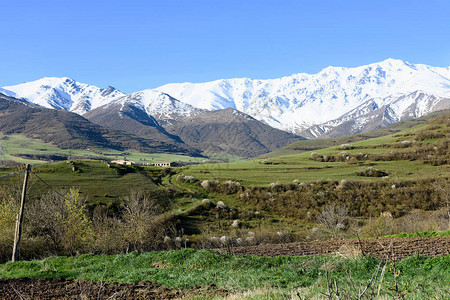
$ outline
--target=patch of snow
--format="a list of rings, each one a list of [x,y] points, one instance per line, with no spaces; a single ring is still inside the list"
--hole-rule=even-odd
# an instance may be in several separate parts
[[[79,114],[83,114],[90,110],[105,104],[109,102],[113,99],[124,95],[123,93],[110,87],[107,89],[102,89],[95,86],[77,82],[72,79],[65,77],[60,78],[56,77],[47,77],[34,81],[11,86],[2,87],[14,93],[14,97],[23,98],[33,103],[44,107],[71,111]]]

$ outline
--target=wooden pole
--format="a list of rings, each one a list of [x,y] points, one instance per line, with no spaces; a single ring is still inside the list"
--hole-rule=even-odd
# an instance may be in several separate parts
[[[22,225],[26,195],[26,191],[28,178],[29,173],[31,169],[30,164],[26,164],[26,169],[23,186],[21,199],[19,212],[16,219],[16,225],[15,232],[13,249],[12,258],[12,262],[14,262],[18,259],[20,242],[22,231]]]

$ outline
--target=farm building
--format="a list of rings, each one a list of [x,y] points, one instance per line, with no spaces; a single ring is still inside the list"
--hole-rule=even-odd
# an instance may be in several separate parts
[[[148,166],[165,167],[175,167],[179,165],[175,162],[157,162],[155,163],[149,163]]]

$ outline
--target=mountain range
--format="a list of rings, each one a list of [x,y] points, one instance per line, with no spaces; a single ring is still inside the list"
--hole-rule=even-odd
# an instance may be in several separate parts
[[[157,88],[126,94],[112,87],[104,89],[78,82],[69,78],[44,78],[31,82],[0,88],[0,93],[47,108],[74,112],[99,125],[126,131],[136,136],[179,143],[208,152],[218,151],[243,157],[259,155],[302,138],[334,137],[370,131],[403,120],[419,117],[434,111],[450,108],[450,67],[444,68],[409,63],[401,60],[389,59],[381,62],[354,68],[328,67],[316,74],[301,73],[276,79],[259,80],[246,78],[224,79],[203,83],[172,83]]]
[[[98,125],[75,113],[69,112],[62,110],[50,109],[38,106],[0,93],[0,132],[7,135],[14,134],[22,134],[28,137],[33,138],[41,139],[45,142],[52,143],[63,149],[107,148],[121,151],[131,149],[149,153],[166,153],[181,154],[195,156],[201,156],[200,151],[183,143],[184,142],[175,139],[156,137],[143,138],[122,130],[118,130]]]

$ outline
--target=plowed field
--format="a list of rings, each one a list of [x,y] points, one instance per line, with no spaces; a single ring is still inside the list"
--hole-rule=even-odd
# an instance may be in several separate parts
[[[237,247],[231,248],[231,252],[235,254],[244,254],[264,256],[279,256],[283,255],[288,256],[315,255],[328,254],[336,252],[346,254],[345,252],[359,252],[370,256],[397,260],[412,255],[437,256],[450,254],[450,237],[419,237],[417,238],[390,238],[376,239],[350,240],[321,241],[281,244],[263,244],[255,246]]]
[[[197,287],[188,291],[183,291],[176,289],[169,289],[151,282],[144,281],[137,284],[123,284],[107,282],[69,281],[61,278],[55,279],[36,279],[23,278],[19,279],[0,279],[0,299],[136,299],[171,299],[197,295],[206,295],[210,296],[219,295],[227,295],[228,291],[215,288],[213,284],[208,287]],[[360,253],[381,258],[382,257],[397,260],[409,256],[417,254],[428,256],[450,255],[450,237],[423,237],[421,238],[396,238],[392,239],[350,240],[323,241],[283,244],[270,244],[242,247],[235,247],[228,250],[235,254],[245,254],[265,256],[275,256],[286,255],[290,256],[307,255],[316,255],[334,253],[340,253],[344,255],[350,255]]]
[[[18,279],[0,279],[0,299],[4,300],[21,299],[122,299],[168,299],[183,298],[189,296],[200,295],[215,296],[219,295],[226,296],[228,292],[221,289],[216,289],[213,284],[208,287],[195,287],[193,290],[183,291],[176,289],[169,289],[162,286],[158,286],[154,283],[145,281],[137,284],[126,284],[85,281],[70,281],[62,278],[52,279],[39,279],[22,278]]]

